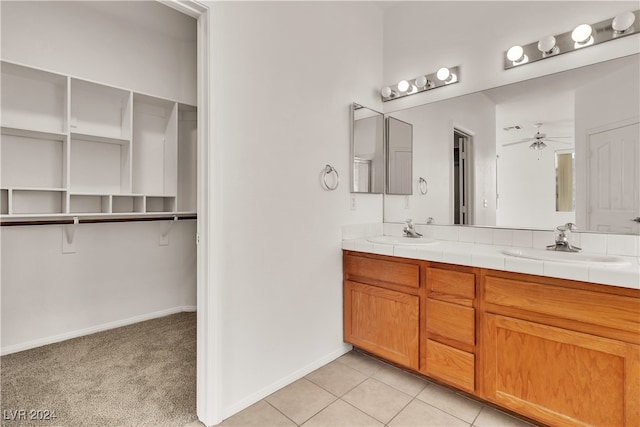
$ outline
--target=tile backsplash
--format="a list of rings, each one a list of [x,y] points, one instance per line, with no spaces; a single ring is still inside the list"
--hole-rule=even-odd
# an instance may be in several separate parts
[[[546,230],[528,230],[463,226],[426,225],[415,225],[416,230],[426,237],[447,241],[454,241],[502,246],[544,248],[554,243],[554,232]],[[570,234],[570,243],[579,247],[585,252],[624,256],[640,256],[640,236],[635,235],[604,234],[584,232],[574,232]],[[388,235],[402,235],[404,224],[394,223],[377,224],[362,224],[346,225],[342,227],[343,239],[354,239],[383,234]]]

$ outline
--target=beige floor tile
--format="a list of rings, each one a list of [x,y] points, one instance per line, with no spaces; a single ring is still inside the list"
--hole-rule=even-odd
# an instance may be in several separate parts
[[[341,396],[365,380],[367,376],[360,372],[340,362],[335,361],[326,365],[307,375],[306,378],[337,396]]]
[[[366,414],[341,400],[338,400],[329,406],[309,420],[302,426],[309,427],[313,426],[318,427],[367,427],[371,426],[382,427],[383,424]]]
[[[405,393],[413,397],[414,397],[429,383],[423,379],[395,367],[385,364],[377,371],[372,376],[372,377]]]
[[[262,400],[251,406],[223,421],[219,426],[254,427],[275,427],[296,426],[296,424],[281,413],[264,400]]]
[[[468,422],[473,423],[483,406],[482,404],[462,396],[436,384],[428,384],[416,397],[420,400]]]
[[[383,366],[386,364],[374,358],[355,350],[353,350],[337,359],[337,361],[345,364],[350,367],[359,371],[368,376],[372,375]]]
[[[421,401],[416,399],[414,400],[393,419],[388,424],[389,427],[427,427],[431,426],[436,427],[469,427],[469,423],[457,418]]]
[[[532,427],[532,424],[529,423],[492,408],[484,406],[473,424],[475,427]]]
[[[404,408],[412,399],[412,397],[375,379],[370,378],[343,396],[342,399],[356,407],[371,416],[384,423],[388,422]]]
[[[310,381],[303,378],[266,397],[265,400],[298,424],[302,424],[331,403],[336,400],[336,397]]]
[[[198,420],[199,421],[194,421],[190,423],[184,425],[181,427],[206,427],[205,424],[204,424]]]

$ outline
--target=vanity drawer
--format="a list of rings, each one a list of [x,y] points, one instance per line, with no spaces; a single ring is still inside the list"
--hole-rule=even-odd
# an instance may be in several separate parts
[[[468,306],[473,306],[473,300],[475,297],[475,274],[465,272],[441,269],[432,267],[427,270],[427,286],[429,297]]]
[[[420,285],[420,266],[415,263],[394,261],[344,254],[344,279],[364,283],[380,286],[393,285],[418,289]]]
[[[545,316],[625,331],[630,332],[636,335],[640,334],[640,299],[619,295],[615,295],[588,290],[567,288],[559,286],[552,286],[534,282],[528,282],[487,275],[484,282],[484,299],[489,312],[496,312],[501,308],[523,310]]]
[[[465,349],[469,346],[473,347],[475,344],[475,309],[432,299],[427,299],[426,305],[427,331],[430,338],[440,341],[447,340],[452,340],[458,343],[465,344]]]
[[[427,340],[426,349],[426,374],[467,391],[472,392],[475,390],[475,355],[431,340]]]

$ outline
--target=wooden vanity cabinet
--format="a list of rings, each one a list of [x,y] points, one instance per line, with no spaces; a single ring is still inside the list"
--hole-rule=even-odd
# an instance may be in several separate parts
[[[422,312],[424,336],[422,341],[420,372],[471,393],[475,392],[475,350],[476,346],[475,323],[476,269],[434,264],[426,269],[426,290]]]
[[[639,426],[640,420],[640,300],[635,290],[501,272],[485,271],[482,280],[482,319],[483,397],[503,407],[550,425],[585,426]]]
[[[344,340],[364,350],[400,365],[417,371],[419,367],[419,299],[421,262],[388,257],[363,254],[351,254],[346,251],[343,258],[344,272],[344,311]]]

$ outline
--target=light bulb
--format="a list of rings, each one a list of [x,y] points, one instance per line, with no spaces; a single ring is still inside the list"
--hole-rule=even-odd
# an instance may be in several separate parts
[[[415,86],[420,89],[424,88],[427,84],[428,80],[425,75],[422,75],[415,79]]]
[[[622,33],[626,31],[631,28],[631,27],[635,21],[635,14],[632,12],[626,12],[615,16],[612,22],[612,27],[614,31],[618,33]]]
[[[393,92],[389,86],[386,86],[381,89],[381,95],[385,98],[387,98],[391,96]]]
[[[515,63],[521,61],[524,57],[524,51],[522,47],[518,45],[511,47],[507,52],[507,58],[511,61]]]
[[[556,45],[556,40],[554,36],[549,35],[544,37],[539,40],[538,45],[538,50],[543,53],[548,54],[555,53],[557,52]]]
[[[442,68],[440,68],[437,72],[437,78],[442,81],[443,81],[447,80],[450,76],[450,72],[448,68],[444,67]]]
[[[572,39],[577,43],[584,43],[588,41],[591,37],[592,33],[592,29],[590,25],[586,24],[581,24],[574,29],[571,35]]]
[[[398,90],[402,93],[406,92],[409,88],[409,84],[408,81],[404,80],[401,80],[397,85]]]

